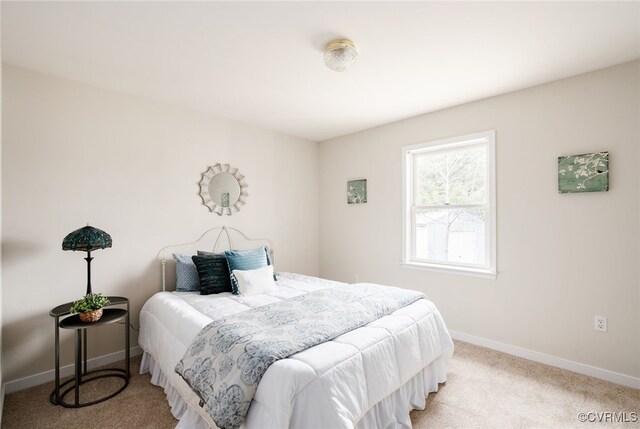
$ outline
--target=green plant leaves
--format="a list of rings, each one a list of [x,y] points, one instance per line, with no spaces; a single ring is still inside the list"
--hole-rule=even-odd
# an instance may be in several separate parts
[[[99,293],[92,293],[86,295],[81,299],[73,302],[73,304],[70,309],[70,313],[75,314],[75,313],[86,312],[90,311],[97,310],[105,306],[110,304],[110,301]]]

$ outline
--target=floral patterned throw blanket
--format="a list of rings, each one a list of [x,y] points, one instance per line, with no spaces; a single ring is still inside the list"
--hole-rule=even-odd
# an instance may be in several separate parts
[[[383,317],[424,297],[422,293],[398,288],[378,285],[367,285],[367,292],[360,290],[357,284],[319,290],[216,320],[204,327],[196,337],[175,369],[200,397],[202,405],[221,429],[234,429],[240,427],[246,416],[251,402],[261,378],[272,363],[313,346],[324,342]]]

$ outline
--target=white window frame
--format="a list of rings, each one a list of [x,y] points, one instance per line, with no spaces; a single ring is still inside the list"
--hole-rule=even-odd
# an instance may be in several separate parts
[[[495,143],[495,130],[488,130],[482,132],[402,147],[403,219],[402,266],[410,268],[418,268],[441,272],[453,273],[493,279],[497,278],[496,249],[496,181]],[[487,144],[487,184],[488,200],[486,205],[488,220],[485,226],[485,253],[488,257],[486,265],[479,267],[473,267],[465,266],[454,263],[435,263],[419,261],[414,257],[415,251],[415,230],[414,213],[415,207],[413,203],[414,193],[413,154],[444,150],[462,147],[468,147],[480,144]]]

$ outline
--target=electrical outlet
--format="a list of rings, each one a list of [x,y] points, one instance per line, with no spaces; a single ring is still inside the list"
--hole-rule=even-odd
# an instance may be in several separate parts
[[[595,316],[594,329],[600,331],[607,332],[607,318],[604,316]]]

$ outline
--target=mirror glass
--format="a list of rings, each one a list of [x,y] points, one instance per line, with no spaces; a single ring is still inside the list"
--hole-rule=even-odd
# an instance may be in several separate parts
[[[247,185],[242,174],[234,167],[228,164],[222,164],[218,163],[208,168],[202,175],[202,179],[199,184],[200,186],[200,196],[204,205],[212,212],[218,215],[231,215],[239,211],[241,207],[245,204],[246,197],[248,196]]]
[[[229,207],[235,204],[240,196],[240,185],[235,177],[231,174],[227,172],[221,172],[212,177],[209,183],[209,195],[215,204],[222,207]]]

